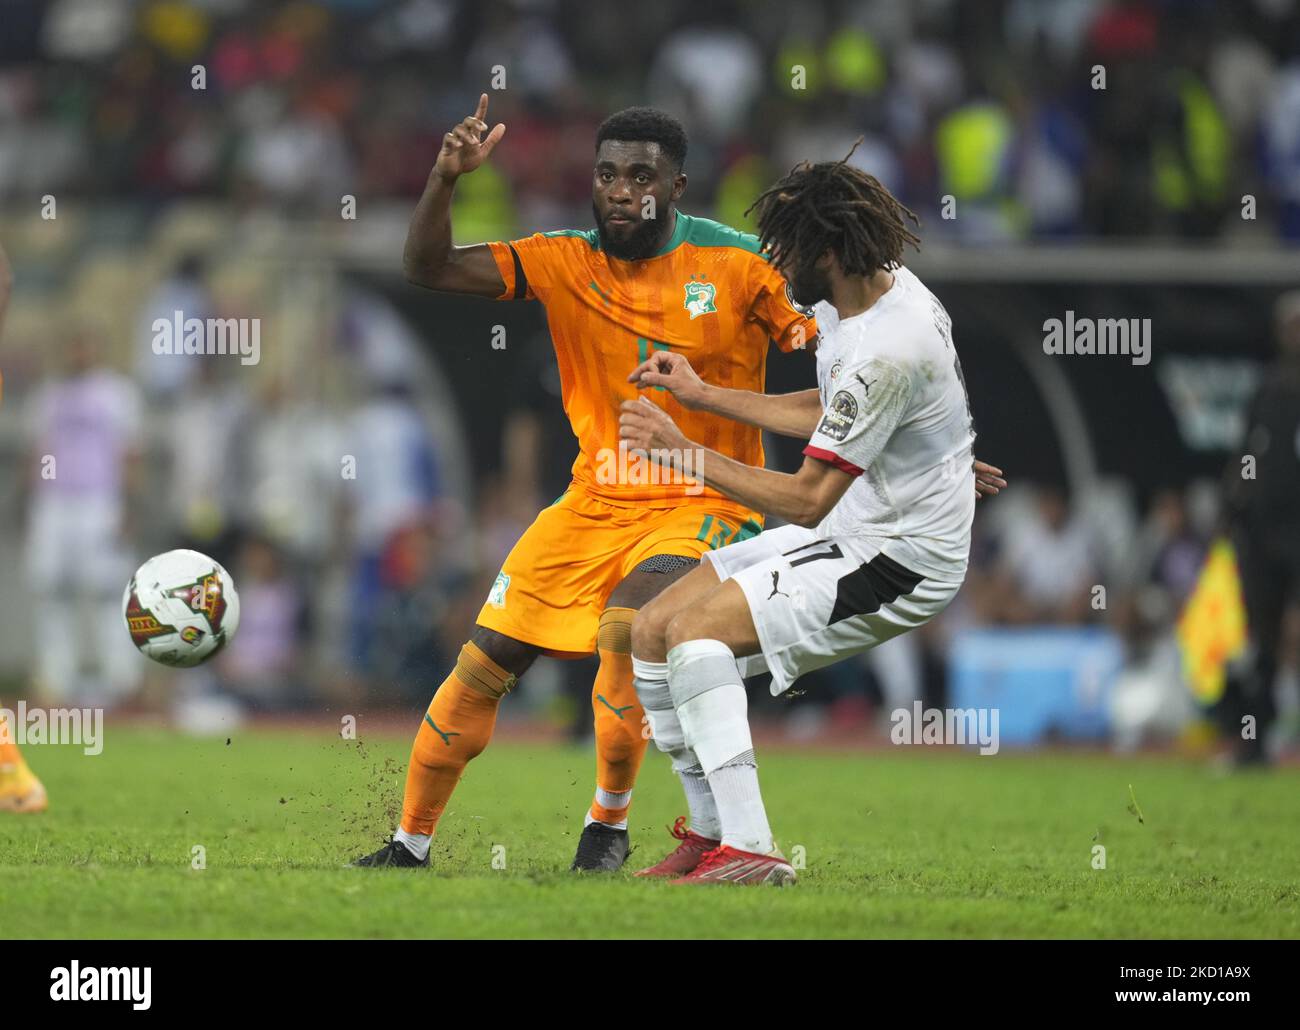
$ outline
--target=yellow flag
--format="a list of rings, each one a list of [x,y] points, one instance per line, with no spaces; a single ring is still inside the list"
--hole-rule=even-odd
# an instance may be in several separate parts
[[[1177,636],[1182,652],[1184,673],[1195,697],[1203,704],[1210,705],[1221,699],[1225,686],[1227,662],[1240,655],[1247,644],[1246,614],[1234,549],[1228,539],[1218,539],[1212,545],[1196,585],[1177,623]]]

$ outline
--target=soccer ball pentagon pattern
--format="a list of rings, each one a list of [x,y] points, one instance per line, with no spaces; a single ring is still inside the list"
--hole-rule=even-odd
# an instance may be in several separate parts
[[[177,549],[155,556],[144,563],[133,576],[124,593],[123,614],[133,643],[146,656],[165,665],[176,667],[193,667],[212,657],[233,638],[239,624],[240,606],[238,596],[229,573],[213,559],[193,550]]]

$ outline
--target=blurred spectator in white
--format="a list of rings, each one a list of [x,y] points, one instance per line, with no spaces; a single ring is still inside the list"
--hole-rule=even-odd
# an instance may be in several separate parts
[[[346,424],[341,442],[355,459],[355,479],[344,480],[343,500],[351,518],[351,536],[355,551],[352,576],[350,654],[359,667],[368,671],[374,669],[374,628],[378,620],[384,557],[398,532],[428,516],[442,491],[440,472],[425,423],[416,409],[411,389],[406,383],[392,382],[379,387]]]
[[[1004,599],[1003,615],[1008,621],[1020,623],[1075,623],[1083,621],[1090,615],[1091,587],[1099,581],[1094,543],[1082,520],[1071,513],[1065,494],[1056,486],[1039,487],[1035,506],[1023,517],[1007,525],[1002,543],[1002,570],[1011,589]]]
[[[543,17],[531,12],[519,16],[504,5],[488,7],[488,17],[477,40],[467,55],[467,67],[477,69],[485,81],[491,78],[498,67],[506,70],[505,88],[536,96],[558,97],[577,87],[577,76],[564,39],[557,29],[556,19]]]
[[[132,27],[132,3],[128,0],[50,0],[43,28],[43,41],[46,52],[56,59],[91,60],[108,55],[125,44]]]
[[[197,374],[177,397],[169,420],[166,442],[169,449],[169,526],[186,545],[202,551],[220,553],[226,548],[216,542],[227,540],[236,528],[241,499],[231,447],[239,426],[247,416],[250,401],[245,384],[233,382],[227,357],[216,355],[196,355],[190,359]],[[193,446],[195,426],[203,427],[202,447]]]
[[[306,91],[294,98],[280,92],[257,89],[243,106],[249,130],[238,157],[238,167],[251,198],[281,204],[338,205],[352,181],[352,162],[344,137],[331,112],[317,105]]]
[[[703,6],[683,13],[685,22],[663,41],[648,74],[649,102],[679,114],[688,115],[701,144],[717,145],[733,137],[745,123],[763,85],[763,57],[752,36],[720,13],[699,17],[710,8]]]
[[[36,691],[52,699],[102,705],[124,698],[137,686],[142,666],[122,623],[122,595],[132,568],[125,542],[138,468],[141,417],[139,392],[128,378],[100,364],[100,340],[88,326],[78,326],[61,349],[66,366],[64,373],[37,391],[30,400],[25,423],[31,451],[26,565],[33,601]]]
[[[181,321],[192,318],[206,320],[214,314],[213,301],[204,281],[203,261],[199,255],[193,253],[181,256],[172,273],[162,280],[146,301],[141,311],[140,324],[134,349],[135,379],[147,392],[151,402],[168,403],[195,378],[198,365],[206,359],[203,355],[179,353],[156,354],[153,347],[155,319],[171,325],[179,312]]]
[[[336,541],[336,505],[345,468],[336,415],[311,398],[291,396],[291,387],[285,376],[277,375],[261,384],[260,405],[239,423],[232,445],[232,459],[238,467],[244,527],[268,537],[294,560],[323,561]]]
[[[34,73],[20,71],[6,74],[0,64],[0,200],[12,201],[61,193],[74,182],[78,174],[87,164],[87,137],[81,127],[69,121],[60,122],[40,116],[43,97],[39,78]],[[0,21],[0,37],[4,26]]]

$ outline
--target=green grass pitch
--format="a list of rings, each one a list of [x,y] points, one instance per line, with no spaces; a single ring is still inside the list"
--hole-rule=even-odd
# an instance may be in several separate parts
[[[51,810],[40,816],[0,816],[0,921],[7,937],[774,937],[1300,937],[1300,822],[1295,815],[1300,776],[1295,769],[1222,777],[1199,765],[1169,758],[1007,753],[989,757],[916,748],[837,754],[760,749],[760,774],[774,827],[786,854],[803,856],[801,882],[794,889],[684,888],[636,880],[629,872],[659,858],[672,842],[664,828],[685,807],[663,756],[648,752],[632,814],[633,854],[623,875],[579,878],[567,872],[590,793],[593,765],[590,749],[498,742],[473,764],[443,820],[430,871],[348,870],[343,862],[378,845],[392,827],[410,740],[391,736],[348,742],[319,731],[241,730],[232,742],[109,726],[103,755],[91,758],[72,747],[33,747],[27,755],[51,792]],[[204,849],[206,869],[191,868],[195,846]],[[1106,869],[1092,868],[1097,844],[1104,845]]]

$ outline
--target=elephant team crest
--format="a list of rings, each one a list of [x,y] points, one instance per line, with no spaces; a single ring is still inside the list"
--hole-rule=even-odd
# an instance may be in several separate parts
[[[693,280],[684,284],[685,290],[685,298],[684,307],[689,313],[692,321],[698,317],[710,313],[716,313],[717,309],[715,304],[716,286],[711,283]]]

